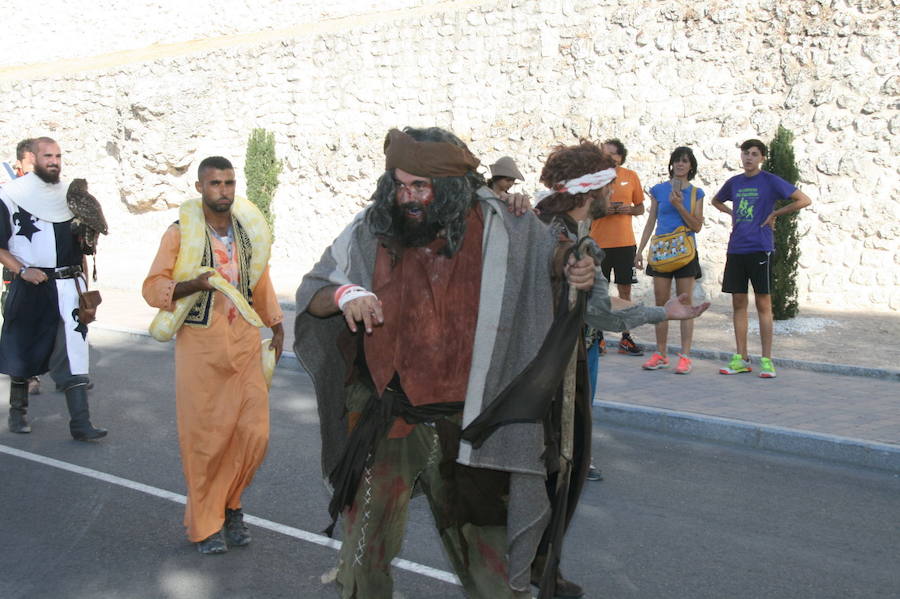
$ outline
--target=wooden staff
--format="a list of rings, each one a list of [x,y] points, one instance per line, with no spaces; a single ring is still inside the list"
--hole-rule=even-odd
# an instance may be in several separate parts
[[[562,461],[561,466],[561,472],[564,472],[563,468],[571,463],[573,455],[574,437],[574,410],[576,390],[577,366],[579,344],[583,342],[580,334],[574,348],[565,374],[563,392],[563,401],[561,419],[562,426],[560,447]],[[578,241],[589,235],[591,221],[586,219],[578,222]],[[570,284],[568,301],[570,311],[576,304],[578,296],[578,291],[575,286]],[[575,257],[579,257],[577,251]]]
[[[577,362],[579,349],[578,344],[583,343],[583,335],[579,332],[563,379],[563,392],[560,421],[560,467],[557,475],[554,514],[549,526],[550,537],[545,568],[542,574],[539,599],[551,599],[555,596],[560,554],[565,531],[565,523],[571,478],[573,471],[574,437],[574,419],[576,396]],[[587,219],[578,222],[578,239],[576,243],[576,259],[581,257],[578,251],[578,242],[589,235],[591,221]],[[578,290],[570,284],[569,289],[568,306],[570,310],[574,310],[578,299]]]

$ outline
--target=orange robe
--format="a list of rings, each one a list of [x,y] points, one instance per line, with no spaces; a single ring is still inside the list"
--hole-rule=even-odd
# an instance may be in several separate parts
[[[247,323],[228,298],[215,290],[209,327],[182,326],[176,336],[176,407],[180,449],[187,489],[187,502],[184,519],[189,539],[193,542],[201,541],[219,530],[223,525],[226,508],[235,509],[241,507],[241,496],[265,457],[269,435],[268,391],[261,365],[261,338],[259,329]],[[172,274],[180,246],[181,233],[178,225],[172,225],[165,233],[142,290],[145,299],[152,307],[174,311],[173,295],[175,284]],[[252,295],[254,308],[268,328],[284,319],[266,266]],[[228,256],[222,243],[212,237],[217,270],[228,280],[233,280],[237,273],[233,255]]]

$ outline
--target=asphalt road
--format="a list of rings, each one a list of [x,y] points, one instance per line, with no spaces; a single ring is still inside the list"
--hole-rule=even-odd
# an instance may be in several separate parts
[[[185,538],[181,522],[183,485],[175,430],[171,347],[127,336],[95,335],[93,421],[110,429],[110,436],[100,443],[76,443],[68,437],[64,400],[47,378],[44,393],[31,399],[32,435],[0,434],[0,598],[161,598],[172,599],[336,597],[335,589],[327,582],[337,556],[320,532],[327,524],[327,495],[320,481],[317,415],[308,378],[293,368],[277,369],[271,399],[272,439],[267,460],[244,499],[245,512],[261,520],[252,521],[253,544],[221,556],[200,556]],[[600,426],[595,427],[595,451],[606,480],[588,485],[565,546],[564,573],[588,588],[587,597],[628,598],[875,598],[900,597],[900,477],[880,472],[854,469],[808,460]],[[404,598],[463,596],[452,582],[424,500],[416,500],[411,514],[402,558],[410,561],[396,569],[396,589]],[[0,392],[6,398],[7,382],[1,381]]]

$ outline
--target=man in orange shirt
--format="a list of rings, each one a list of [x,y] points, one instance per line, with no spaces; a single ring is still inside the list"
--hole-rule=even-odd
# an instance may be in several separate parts
[[[631,301],[631,286],[638,281],[634,278],[633,263],[636,251],[636,243],[632,226],[632,217],[644,214],[643,191],[637,173],[622,166],[627,156],[627,149],[617,137],[603,141],[602,150],[611,156],[616,164],[616,177],[606,216],[594,220],[591,227],[591,236],[603,251],[605,255],[601,264],[602,273],[609,281],[613,281],[610,275],[614,272],[619,297],[624,300]],[[619,346],[619,353],[639,356],[643,355],[642,349],[632,340],[629,331],[623,331]],[[601,331],[599,339],[603,340]]]

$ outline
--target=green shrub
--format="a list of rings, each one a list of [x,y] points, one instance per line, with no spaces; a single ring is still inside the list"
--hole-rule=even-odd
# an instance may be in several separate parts
[[[774,233],[776,256],[773,272],[774,286],[772,292],[773,315],[776,320],[783,320],[795,317],[799,309],[797,297],[798,295],[796,283],[800,254],[798,227],[798,211],[777,218]],[[792,145],[793,135],[791,131],[780,126],[769,145],[769,152],[764,169],[781,177],[795,186],[799,178],[799,172],[796,164]],[[779,200],[775,208],[777,209],[794,200]]]
[[[274,233],[274,215],[272,211],[272,204],[278,183],[278,176],[283,169],[282,161],[276,158],[274,134],[263,129],[259,128],[253,130],[248,139],[244,173],[247,181],[247,198],[260,209]]]

